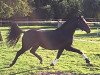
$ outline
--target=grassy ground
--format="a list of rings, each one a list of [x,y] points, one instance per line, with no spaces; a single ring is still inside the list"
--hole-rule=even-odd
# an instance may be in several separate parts
[[[77,75],[80,74],[90,74],[94,75],[95,74],[100,75],[100,37],[96,35],[97,31],[94,29],[93,29],[90,34],[86,34],[85,32],[78,30],[75,32],[73,45],[74,47],[79,49],[87,55],[91,61],[93,65],[94,66],[86,66],[86,64],[83,58],[78,54],[77,53],[69,52],[65,50],[57,63],[54,67],[49,66],[52,61],[53,60],[55,59],[57,52],[58,51],[53,51],[42,49],[44,48],[39,48],[37,51],[37,52],[43,59],[43,64],[40,64],[38,59],[32,55],[29,51],[25,52],[22,56],[20,56],[18,60],[14,66],[10,68],[7,68],[11,62],[14,58],[16,54],[16,53],[21,47],[21,38],[19,41],[17,45],[13,48],[8,48],[6,44],[5,43],[6,35],[7,31],[2,31],[3,38],[4,42],[1,44],[0,45],[0,75],[31,75],[35,74],[39,75],[40,72],[49,72],[47,73],[62,72],[63,74],[72,73]],[[1,29],[3,29],[2,27]]]

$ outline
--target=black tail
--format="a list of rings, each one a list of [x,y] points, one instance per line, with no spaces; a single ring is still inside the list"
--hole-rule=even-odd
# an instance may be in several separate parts
[[[11,27],[10,25],[10,29],[7,36],[7,42],[8,46],[11,46],[9,47],[14,46],[15,46],[19,39],[21,34],[23,31],[18,27],[16,23],[10,23]]]

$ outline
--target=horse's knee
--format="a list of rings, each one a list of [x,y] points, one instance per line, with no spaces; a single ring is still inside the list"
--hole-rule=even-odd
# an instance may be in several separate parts
[[[17,54],[18,55],[20,55],[24,53],[25,51],[26,50],[22,49],[18,51]]]
[[[31,48],[30,53],[34,54],[39,46],[36,45],[35,47],[35,44],[33,48],[32,46],[32,50]]]

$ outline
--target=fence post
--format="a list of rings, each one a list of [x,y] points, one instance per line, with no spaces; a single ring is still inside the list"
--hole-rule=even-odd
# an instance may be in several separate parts
[[[97,36],[99,36],[99,28],[97,28]]]
[[[3,40],[1,33],[1,30],[0,32],[0,41],[4,41]]]

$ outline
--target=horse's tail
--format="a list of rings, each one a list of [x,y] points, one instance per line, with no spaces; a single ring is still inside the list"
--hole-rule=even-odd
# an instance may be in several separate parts
[[[15,46],[19,39],[21,35],[21,33],[25,32],[21,30],[16,23],[9,23],[11,24],[10,27],[7,37],[7,42],[8,46],[11,46],[9,47],[14,46]]]

